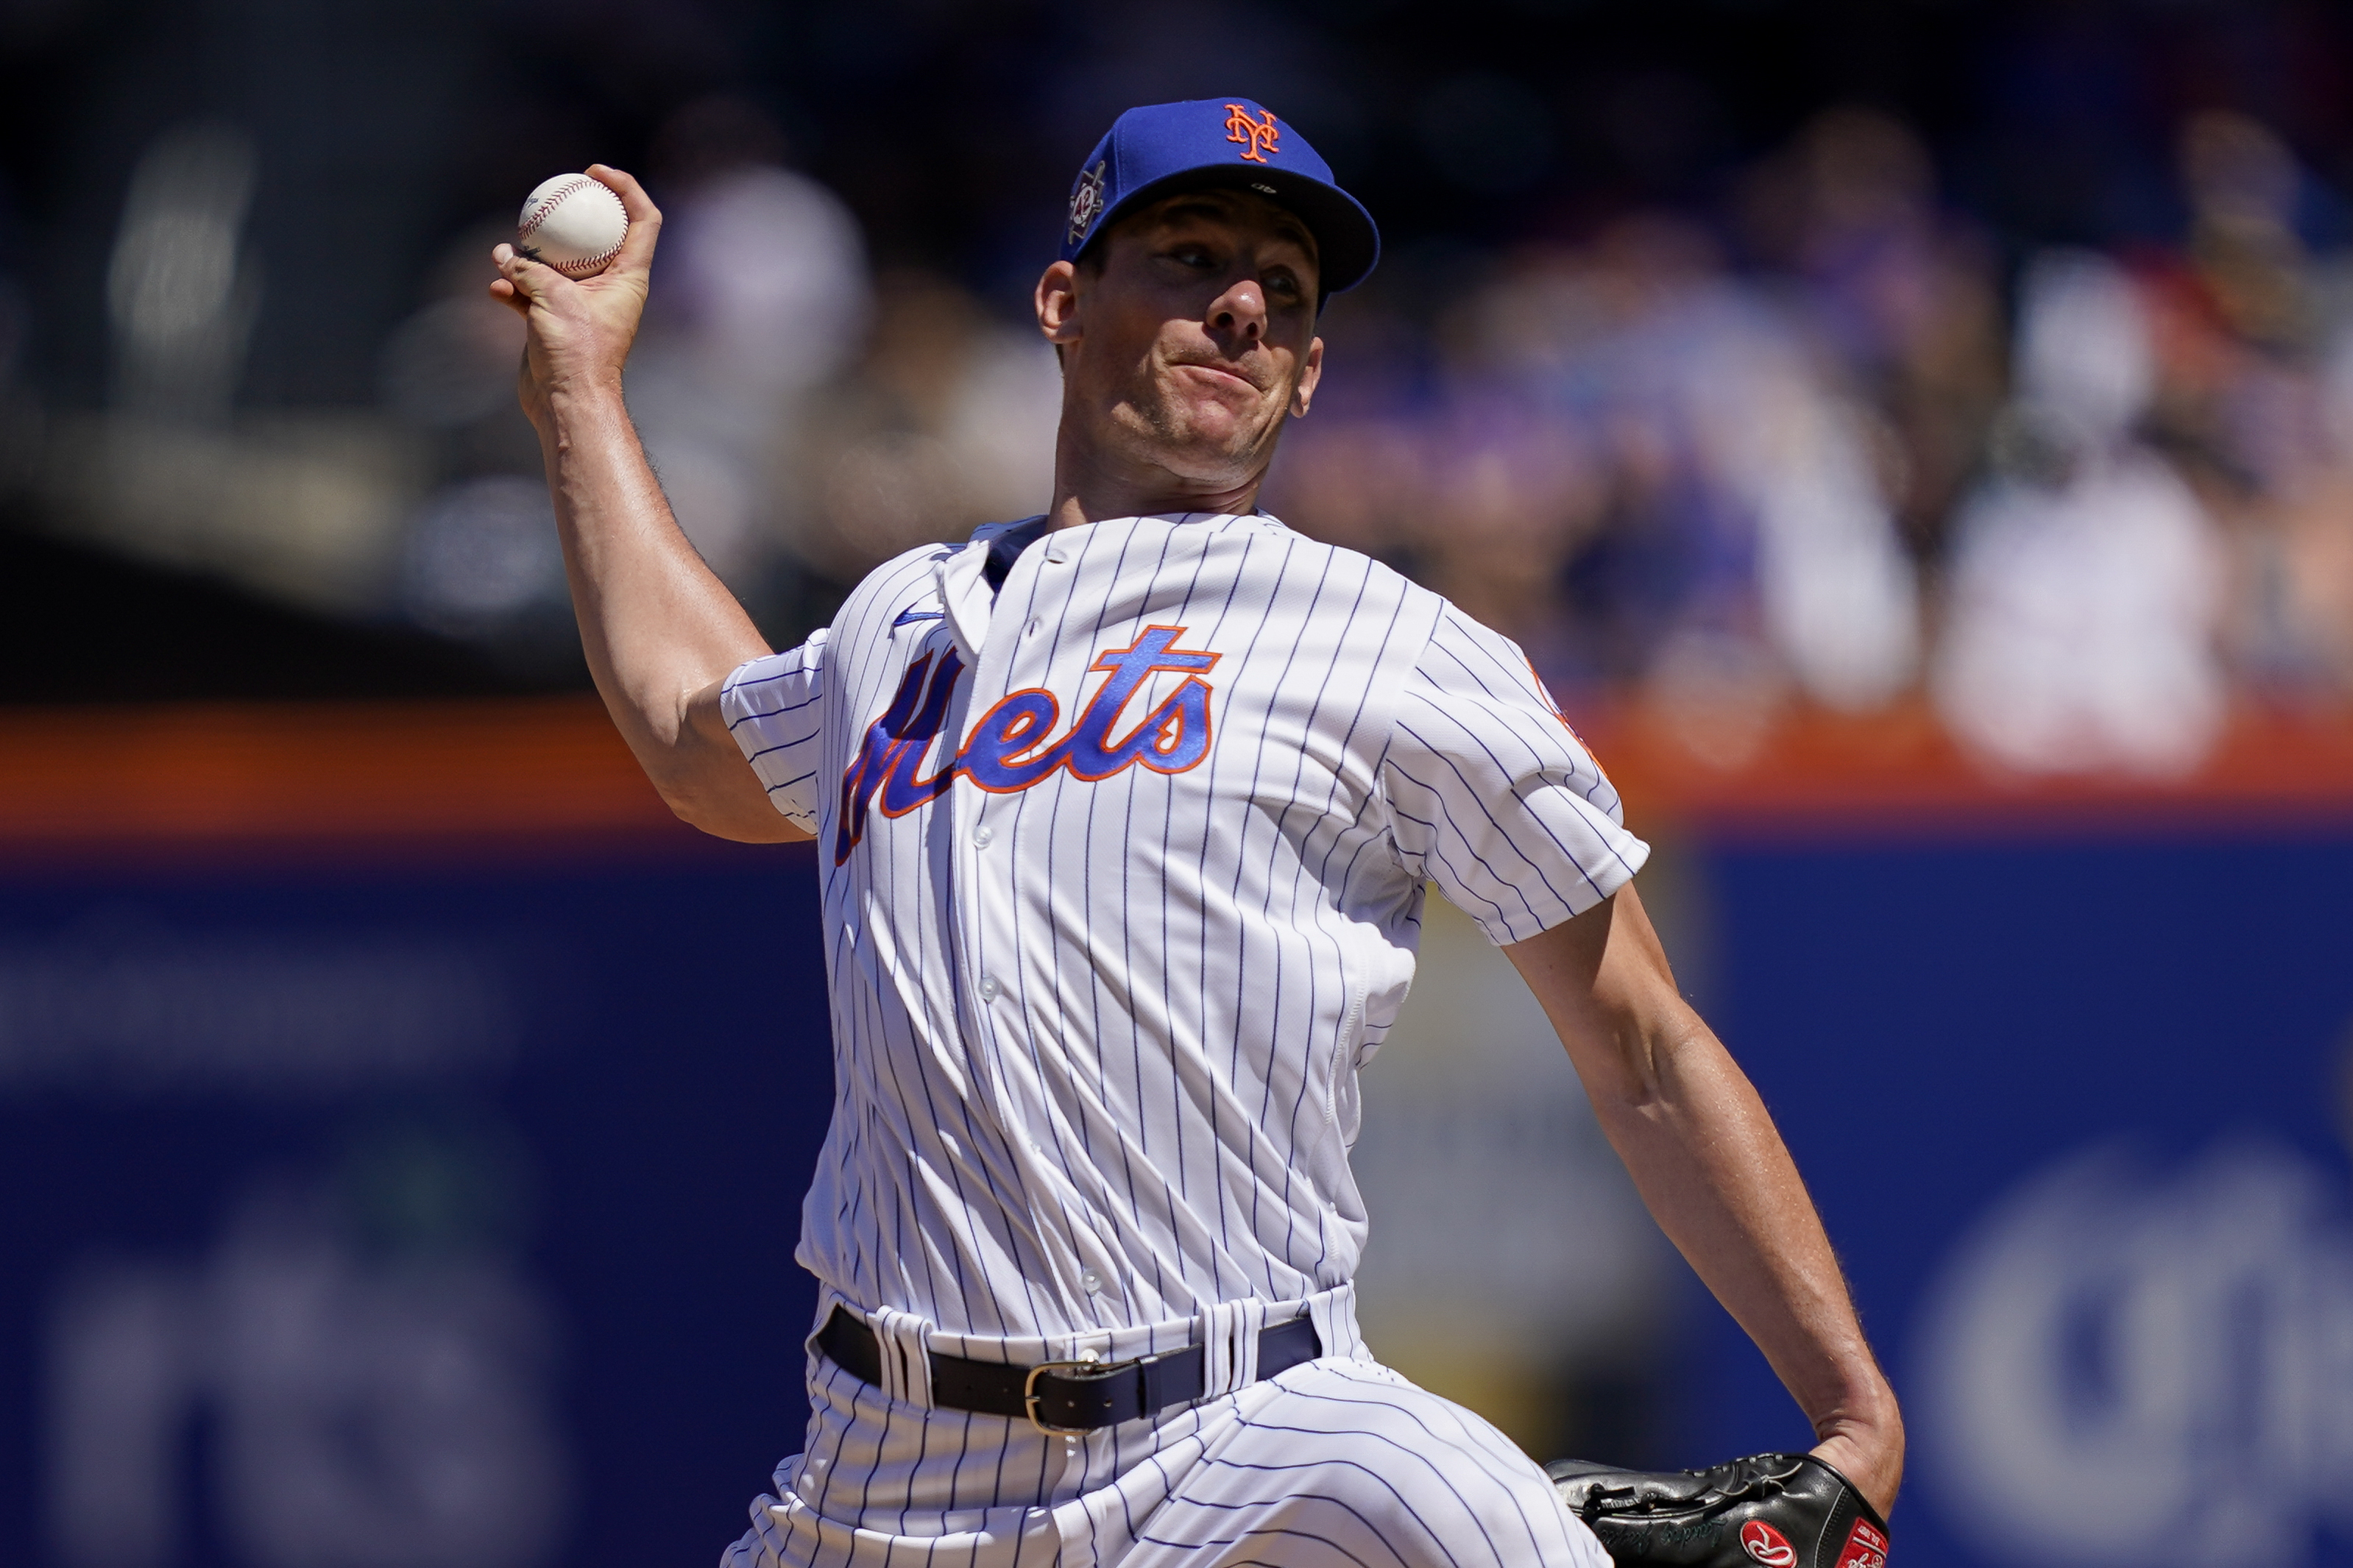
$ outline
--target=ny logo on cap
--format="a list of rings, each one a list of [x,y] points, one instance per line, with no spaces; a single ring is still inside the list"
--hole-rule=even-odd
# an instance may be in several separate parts
[[[1261,110],[1259,120],[1252,120],[1246,106],[1229,102],[1229,115],[1225,122],[1229,142],[1242,144],[1245,150],[1238,155],[1242,159],[1265,163],[1267,153],[1279,153],[1279,127],[1271,110]]]
[[[1099,161],[1092,168],[1082,173],[1071,198],[1069,242],[1075,245],[1082,239],[1103,207],[1103,193],[1107,161]]]

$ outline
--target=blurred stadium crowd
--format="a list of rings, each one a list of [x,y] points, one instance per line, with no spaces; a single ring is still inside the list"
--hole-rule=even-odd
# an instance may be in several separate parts
[[[1770,137],[1667,150],[1679,173],[1466,232],[1409,211],[1374,281],[1328,312],[1329,379],[1314,416],[1289,434],[1266,504],[1293,525],[1390,560],[1516,638],[1565,696],[1628,695],[1689,716],[1695,747],[1731,763],[1792,703],[1863,713],[1927,700],[1978,754],[2009,770],[2182,773],[2208,752],[2233,703],[2353,709],[2353,226],[2342,192],[2254,101],[2176,93],[2150,135],[2053,144],[2061,179],[2025,144],[1955,195],[1948,152],[1900,107],[1817,101]],[[20,353],[33,294],[0,279],[0,465],[47,529],[230,578],[332,616],[415,624],[527,670],[570,670],[575,655],[534,444],[512,405],[519,322],[483,296],[484,255],[509,221],[494,213],[448,237],[409,310],[374,346],[373,399],[243,406],[239,381],[267,284],[248,237],[263,160],[234,116],[190,114],[145,139],[121,189],[104,271],[107,368],[97,397],[49,395]],[[1046,503],[1058,384],[1050,357],[1021,319],[1025,261],[1001,218],[977,267],[905,242],[855,159],[797,156],[772,91],[692,92],[651,120],[644,157],[670,220],[629,395],[682,525],[778,636],[797,635],[867,566],[905,547]],[[1467,202],[1514,214],[1563,185],[1546,98],[1519,67],[1446,74],[1412,100],[1411,132]],[[1345,101],[1345,58],[1258,89],[1340,163],[1383,134]],[[1103,107],[1204,88],[1150,69],[1152,23],[1124,23],[1104,48],[1129,64],[1062,96],[1058,151]],[[1612,86],[1634,154],[1713,116],[1704,79],[1634,72]],[[1008,182],[1004,211],[1035,216],[1043,256],[1058,167]],[[2247,7],[2264,48],[2306,48],[2294,7]],[[2094,21],[2074,56],[2132,58],[2133,29]],[[2044,175],[2074,200],[2068,222],[2021,221]],[[2063,98],[2115,74],[2081,59],[2041,93]],[[1278,31],[1296,51],[1341,34],[1313,16]],[[2018,47],[2009,90],[2067,50]]]
[[[1420,321],[1377,292],[1340,330],[1332,397],[1289,439],[1275,508],[1297,525],[1397,562],[1518,639],[1556,683],[1622,685],[1710,716],[1708,745],[1737,751],[1752,719],[1791,699],[1866,711],[1925,688],[1957,734],[2018,770],[2186,771],[2214,740],[2233,691],[2263,702],[2343,706],[2353,683],[2353,270],[2306,237],[2339,216],[2278,135],[2246,115],[2207,110],[2180,127],[2178,166],[2190,223],[2179,247],[2035,249],[2005,279],[1989,235],[1939,200],[1931,157],[1904,122],[1876,110],[1834,108],[1741,176],[1729,231],[1668,209],[1618,216],[1584,243],[1523,247],[1482,260],[1479,282]]]

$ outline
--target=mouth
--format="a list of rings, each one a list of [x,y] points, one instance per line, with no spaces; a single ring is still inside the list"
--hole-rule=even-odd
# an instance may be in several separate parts
[[[1245,389],[1255,395],[1263,390],[1257,383],[1240,372],[1216,363],[1196,361],[1178,362],[1177,368],[1198,372],[1212,379],[1213,383],[1223,383]]]

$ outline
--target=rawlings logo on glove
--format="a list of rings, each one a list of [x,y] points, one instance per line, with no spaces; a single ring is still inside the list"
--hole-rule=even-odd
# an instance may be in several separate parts
[[[1701,1471],[1635,1472],[1571,1459],[1546,1467],[1567,1507],[1589,1527],[1620,1568],[1885,1568],[1888,1539],[1883,1520],[1838,1470],[1809,1455],[1762,1454]]]

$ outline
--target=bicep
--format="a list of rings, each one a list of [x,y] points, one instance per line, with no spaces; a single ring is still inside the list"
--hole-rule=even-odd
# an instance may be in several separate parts
[[[693,747],[696,799],[670,801],[681,816],[717,836],[758,842],[797,840],[816,832],[823,794],[818,781],[825,746],[829,633],[820,628],[797,648],[749,660],[719,682],[688,698],[681,743]]]
[[[714,682],[689,700],[681,735],[681,748],[686,754],[681,773],[689,782],[681,789],[664,792],[674,811],[683,819],[714,836],[744,842],[798,842],[813,836],[780,812],[765,784],[732,734],[723,702],[723,682]]]
[[[1647,1100],[1659,1092],[1662,1053],[1704,1027],[1678,991],[1667,956],[1630,880],[1589,910],[1504,949],[1528,984],[1562,1040],[1597,1110]]]

